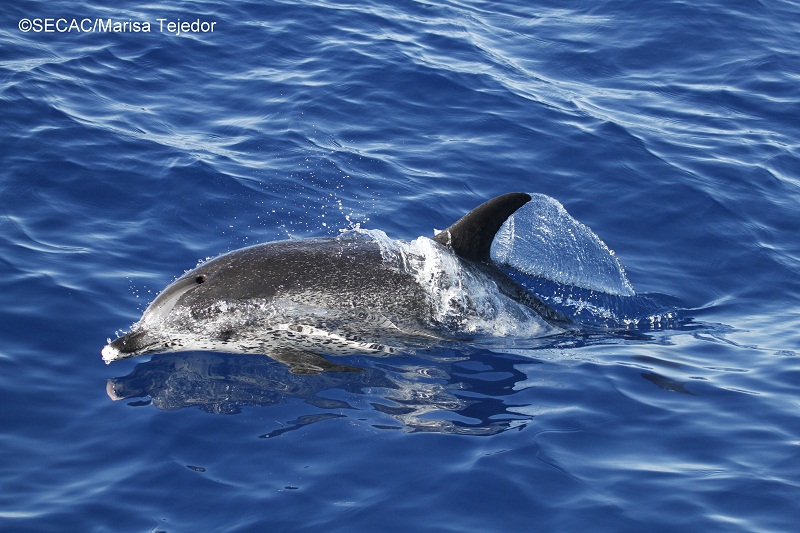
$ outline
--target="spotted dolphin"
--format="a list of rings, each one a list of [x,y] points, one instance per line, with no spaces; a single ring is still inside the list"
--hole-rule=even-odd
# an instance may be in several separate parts
[[[532,198],[526,193],[508,193],[482,204],[430,239],[421,238],[409,243],[391,240],[381,232],[350,231],[336,237],[271,242],[236,250],[207,261],[179,277],[155,298],[132,329],[104,347],[101,354],[105,362],[151,353],[197,350],[264,354],[289,365],[293,372],[302,374],[356,369],[330,362],[322,356],[361,354],[384,355],[397,349],[422,347],[491,330],[509,331],[538,337],[560,332],[568,320],[504,275],[489,257],[493,238],[507,218]]]

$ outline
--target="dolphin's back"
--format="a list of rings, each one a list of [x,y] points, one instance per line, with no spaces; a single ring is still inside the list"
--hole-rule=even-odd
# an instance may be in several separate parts
[[[398,316],[419,322],[429,311],[425,291],[408,272],[397,268],[385,261],[379,243],[369,238],[347,240],[332,238],[282,241],[257,245],[220,256],[187,273],[185,277],[206,276],[213,279],[207,285],[207,289],[188,292],[179,303],[200,310],[207,308],[210,302],[258,299],[274,301],[284,300],[326,309],[372,309],[388,316]]]

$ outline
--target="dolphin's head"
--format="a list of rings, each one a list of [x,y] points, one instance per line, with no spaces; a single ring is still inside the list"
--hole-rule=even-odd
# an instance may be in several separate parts
[[[309,260],[304,255],[307,247],[289,240],[249,247],[224,254],[203,263],[184,274],[164,289],[147,308],[140,319],[129,332],[110,342],[101,350],[105,362],[151,353],[192,349],[207,349],[216,341],[230,336],[230,329],[218,320],[220,315],[234,316],[231,311],[245,301],[271,302],[278,292],[288,286],[303,287]],[[330,247],[335,244],[335,250],[341,250],[335,240],[315,241],[315,247]]]
[[[204,297],[220,289],[215,282],[222,265],[216,260],[205,263],[186,273],[165,288],[147,308],[140,319],[129,331],[111,342],[102,349],[103,360],[107,363],[115,360],[133,357],[149,353],[168,351],[174,351],[182,345],[167,333],[167,328],[163,327],[177,310],[195,309],[198,301],[202,301]]]

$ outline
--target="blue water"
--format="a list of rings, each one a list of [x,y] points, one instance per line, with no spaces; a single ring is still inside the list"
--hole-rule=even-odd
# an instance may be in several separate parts
[[[800,508],[800,8],[793,1],[534,2],[437,1],[184,2],[165,6],[123,0],[112,5],[58,1],[8,3],[0,16],[0,525],[2,531],[793,531]],[[107,339],[130,327],[159,290],[199,260],[257,242],[338,234],[341,229],[379,229],[406,241],[442,229],[482,201],[514,189],[552,196],[614,251],[636,293],[681,308],[681,320],[648,330],[574,335],[547,347],[459,344],[385,358],[351,357],[365,372],[298,377],[267,357],[196,352],[156,355],[104,365],[99,354]],[[56,18],[151,22],[150,33],[22,32],[22,19]],[[158,19],[217,22],[213,33],[159,32]]]

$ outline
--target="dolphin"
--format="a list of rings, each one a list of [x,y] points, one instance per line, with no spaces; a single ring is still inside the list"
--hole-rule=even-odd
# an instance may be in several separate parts
[[[507,193],[482,204],[430,239],[422,237],[410,243],[395,241],[378,231],[349,231],[335,237],[269,242],[222,254],[189,270],[160,292],[131,330],[104,346],[101,357],[106,362],[152,353],[202,350],[237,353],[264,354],[288,365],[293,373],[313,374],[325,371],[354,371],[359,369],[331,362],[323,356],[392,354],[398,349],[410,350],[488,333],[541,337],[563,332],[570,321],[507,277],[489,258],[493,238],[506,219],[532,198],[526,193]]]

